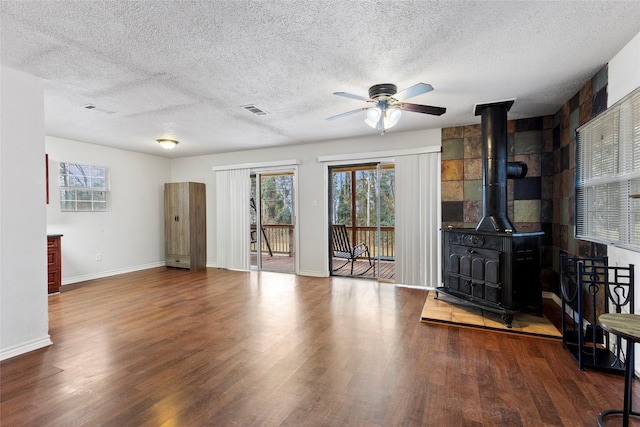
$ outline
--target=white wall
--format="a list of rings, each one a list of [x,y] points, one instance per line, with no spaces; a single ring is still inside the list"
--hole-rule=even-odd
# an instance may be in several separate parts
[[[608,105],[609,107],[640,86],[640,32],[608,63]],[[640,253],[610,246],[608,248],[609,263],[612,265],[625,265],[634,264],[637,271],[640,272]],[[640,292],[636,291],[636,307],[640,307]],[[636,312],[640,312],[637,308]]]
[[[318,156],[324,156],[357,153],[392,152],[407,149],[441,145],[441,129],[434,129],[425,131],[402,133],[390,132],[383,136],[379,135],[373,131],[370,136],[305,144],[283,148],[274,148],[177,159],[172,160],[172,181],[189,181],[204,182],[207,187],[207,261],[209,266],[216,266],[215,223],[215,174],[211,167],[218,166],[281,161],[296,159],[301,162],[298,168],[299,236],[299,273],[303,275],[316,276],[324,276],[328,275],[327,258],[327,215],[328,209],[326,188],[327,184],[326,165],[317,161]]]
[[[0,360],[52,344],[48,332],[47,289],[47,250],[45,204],[45,169],[43,84],[41,79],[4,67],[0,67],[0,312]]]
[[[611,59],[608,65],[608,106],[611,106],[640,86],[640,32],[632,40],[627,43],[615,57]]]
[[[63,285],[116,274],[164,265],[163,184],[170,181],[170,159],[47,136],[45,145],[49,160],[50,202],[46,209],[47,233],[52,234],[62,234],[62,267]],[[109,167],[110,177],[110,209],[106,212],[61,212],[60,207],[60,193],[58,183],[59,162],[69,162]],[[101,261],[96,261],[96,254],[101,254]]]

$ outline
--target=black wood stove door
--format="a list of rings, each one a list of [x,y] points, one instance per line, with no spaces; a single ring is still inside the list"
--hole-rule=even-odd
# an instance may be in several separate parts
[[[502,289],[500,281],[500,252],[492,250],[456,245],[451,245],[450,249],[448,269],[448,281],[445,285],[453,291],[478,300],[484,300],[496,304],[500,304],[502,300]]]

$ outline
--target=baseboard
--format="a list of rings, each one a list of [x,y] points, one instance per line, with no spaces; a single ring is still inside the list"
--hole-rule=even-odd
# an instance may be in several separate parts
[[[33,340],[10,347],[1,351],[0,354],[0,360],[4,360],[10,358],[24,354],[28,352],[32,351],[52,345],[51,337],[48,334],[44,337],[39,339]]]
[[[121,269],[113,270],[90,274],[81,276],[77,276],[68,278],[63,278],[62,285],[66,285],[90,280],[103,278],[117,275],[127,273],[158,267],[165,266],[164,260],[161,262],[153,263],[125,268]]]
[[[395,287],[406,288],[415,289],[426,290],[428,291],[437,289],[435,287],[427,286],[412,285],[408,285],[400,283],[394,283]]]
[[[559,297],[554,293],[549,291],[543,291],[542,294],[542,298],[546,299],[550,299],[554,301],[558,306],[561,306],[561,301]]]
[[[297,274],[302,276],[319,277],[329,277],[328,275],[321,273],[323,272],[314,271],[302,270],[297,273]]]
[[[313,271],[300,271],[296,274],[301,276],[320,277],[329,277],[328,275],[321,273],[323,272]],[[219,267],[219,266],[213,263],[207,263],[207,267],[211,268],[224,269],[232,271],[244,271],[242,272],[256,271],[258,271],[254,269],[246,270],[232,269]],[[291,274],[289,273],[283,273],[286,274]]]

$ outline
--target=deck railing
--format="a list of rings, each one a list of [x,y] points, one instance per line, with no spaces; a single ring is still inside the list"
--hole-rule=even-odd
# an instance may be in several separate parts
[[[364,243],[369,247],[372,257],[377,257],[378,255],[377,247],[378,243],[378,238],[377,227],[373,226],[356,226],[356,243]],[[380,227],[380,255],[381,259],[394,259],[395,233],[395,228],[387,226],[388,227]],[[352,233],[352,227],[347,226],[347,230],[351,239]]]
[[[264,224],[266,234],[273,253],[293,255],[294,251],[294,241],[293,237],[294,225],[268,224]],[[359,243],[363,242],[370,248],[371,256],[376,258],[378,255],[377,249],[378,239],[377,227],[373,226],[356,226],[356,242],[351,243]],[[394,227],[380,227],[380,255],[381,259],[394,259],[395,230]],[[268,247],[263,237],[262,242],[262,253],[268,253]],[[352,227],[346,226],[351,240],[352,232]],[[255,251],[255,244],[251,244],[251,250]]]
[[[268,224],[264,224],[265,233],[269,242],[272,252],[278,254],[285,254],[292,256],[294,252],[294,232],[293,234],[294,227],[293,225],[279,224],[274,225]],[[268,254],[268,247],[263,235],[261,236],[262,248],[262,252]],[[251,247],[252,252],[256,250],[256,244],[252,242]]]

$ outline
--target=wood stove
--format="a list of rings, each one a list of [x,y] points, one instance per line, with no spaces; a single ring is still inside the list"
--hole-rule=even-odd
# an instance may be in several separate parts
[[[441,287],[436,288],[436,299],[441,292],[459,302],[501,314],[506,327],[511,327],[514,314],[519,311],[530,311],[542,316],[542,292],[540,280],[540,240],[543,232],[517,233],[507,214],[507,178],[520,179],[527,175],[527,166],[522,162],[507,162],[507,113],[514,101],[502,102],[476,105],[475,114],[481,116],[482,140],[483,216],[475,229],[449,227],[443,230],[443,282]]]

